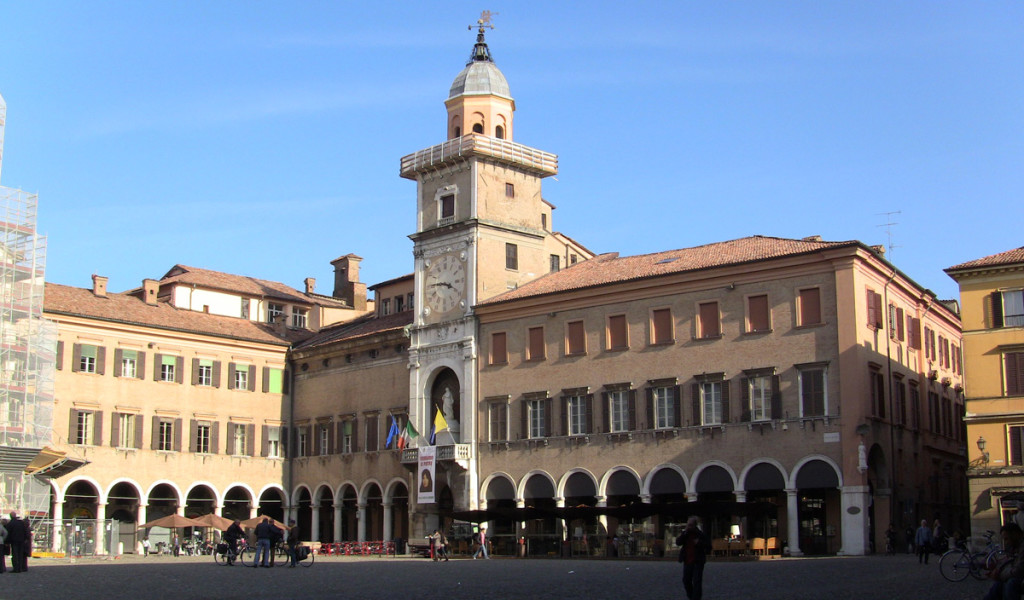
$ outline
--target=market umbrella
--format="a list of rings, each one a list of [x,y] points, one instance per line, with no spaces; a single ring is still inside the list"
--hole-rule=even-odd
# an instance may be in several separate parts
[[[213,512],[208,514],[193,518],[195,521],[201,523],[203,526],[210,527],[220,530],[225,530],[233,524],[233,520],[217,515]]]
[[[172,529],[187,527],[201,527],[205,526],[204,524],[192,519],[187,518],[176,514],[171,514],[146,523],[140,526],[139,529],[155,527],[160,527]]]
[[[270,517],[263,515],[243,521],[241,521],[241,526],[246,529],[253,529],[265,518],[269,518],[274,525],[280,529],[284,530],[288,530],[291,528],[279,521]]]

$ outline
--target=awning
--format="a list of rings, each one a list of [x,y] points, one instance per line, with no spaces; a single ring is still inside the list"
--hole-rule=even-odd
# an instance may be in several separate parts
[[[26,474],[40,477],[59,478],[87,464],[87,460],[70,457],[64,452],[45,447],[40,450],[23,469]]]

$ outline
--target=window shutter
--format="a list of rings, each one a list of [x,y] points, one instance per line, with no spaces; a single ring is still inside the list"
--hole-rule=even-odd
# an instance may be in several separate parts
[[[603,433],[610,433],[610,406],[609,395],[606,391],[601,393],[602,403],[601,410],[603,418]]]
[[[636,390],[629,390],[628,401],[628,428],[631,432],[637,430],[636,407]]]
[[[1002,292],[993,292],[991,295],[992,328],[1002,328],[1004,325],[1003,313]]]
[[[269,457],[269,425],[261,425],[261,457]]]
[[[564,396],[559,396],[561,435],[567,436],[570,435],[570,431],[568,417],[568,398]]]
[[[699,314],[700,332],[699,337],[704,338],[715,337],[720,335],[719,315],[717,301],[699,304]]]
[[[194,357],[191,362],[192,366],[191,379],[191,385],[199,385],[199,379],[200,359]]]
[[[173,425],[173,434],[174,438],[173,443],[173,450],[177,452],[181,452],[182,448],[183,420],[180,418],[174,420]]]
[[[1024,453],[1022,453],[1022,441],[1024,441],[1024,427],[1009,427],[1010,459],[1011,465],[1021,465],[1024,460]]]
[[[161,377],[161,368],[163,357],[162,353],[154,353],[154,358],[153,381],[160,381]]]
[[[529,360],[542,360],[545,358],[544,327],[535,327],[529,329],[528,333],[529,337]]]
[[[183,383],[183,377],[184,357],[178,356],[175,360],[175,383],[179,384]]]
[[[93,437],[93,445],[98,446],[102,446],[103,416],[103,411],[95,411],[93,414],[93,424],[94,428]]]
[[[111,430],[110,447],[114,448],[118,447],[120,424],[120,413],[116,412],[111,412],[112,417]]]
[[[143,420],[142,415],[136,415],[135,420],[134,444],[133,447],[137,449],[142,449],[143,429]]]
[[[750,400],[749,379],[746,377],[740,377],[741,405],[741,422],[747,422],[751,421]]]
[[[245,452],[246,456],[254,456],[255,442],[255,425],[252,423],[238,426],[245,427]]]
[[[876,326],[877,319],[875,313],[874,292],[868,289],[866,292],[867,303],[867,307],[868,325],[872,327]]]
[[[270,389],[270,368],[265,365],[262,369],[262,389],[261,387],[263,393],[268,393]]]
[[[214,454],[218,454],[219,434],[219,422],[214,422],[211,424],[210,445],[210,453]]]
[[[521,413],[521,439],[529,439],[529,411],[528,402],[525,398],[520,401]]]
[[[553,414],[552,399],[547,397],[544,401],[545,411],[545,437],[553,437],[553,432],[552,428],[553,424]]]
[[[122,377],[122,370],[123,350],[119,348],[115,348],[114,357],[113,373],[114,377]]]
[[[619,349],[628,347],[627,338],[627,325],[625,315],[616,315],[608,318],[608,336],[609,334],[608,345],[608,349]]]
[[[901,342],[905,340],[905,326],[904,311],[901,307],[896,309],[897,329],[897,337]]]
[[[1004,356],[1004,367],[1006,386],[1006,395],[1010,396],[1024,394],[1024,363],[1024,353],[1006,353]]]
[[[106,348],[103,346],[98,346],[96,350],[96,373],[99,375],[105,375],[105,364]]]
[[[72,372],[80,372],[81,352],[81,344],[74,343],[73,347],[72,366]]]
[[[78,411],[74,408],[70,409],[70,414],[68,434],[68,443],[73,444],[77,442],[78,422]]]
[[[146,363],[146,353],[142,351],[138,351],[136,355],[136,379],[144,379],[144,375]]]
[[[358,419],[352,418],[352,452],[358,452],[360,447],[359,442],[358,423]]]
[[[809,288],[799,291],[800,301],[800,325],[807,325],[817,324],[822,322],[821,313],[820,292],[820,288]]]
[[[650,341],[655,344],[662,343],[667,343],[672,341],[672,324],[671,309],[660,309],[652,311],[652,325],[654,330]]]
[[[681,426],[682,419],[681,418],[681,386],[675,385],[677,386],[673,386],[673,413],[674,421],[673,426],[677,428]]]
[[[256,387],[255,377],[256,373],[256,369],[255,365],[249,365],[248,368],[247,387],[248,391],[253,392],[255,391]]]
[[[768,331],[770,328],[770,317],[768,299],[768,295],[760,295],[756,296],[752,296],[748,298],[749,327],[750,332]]]
[[[692,425],[696,426],[701,425],[701,417],[700,396],[699,383],[695,383],[691,385],[691,396],[692,404],[691,402],[692,414]]]
[[[882,307],[882,298],[881,294],[873,293],[876,320],[875,324],[877,328],[882,328],[883,324]]]
[[[593,404],[594,394],[587,394],[584,401],[585,409],[584,424],[585,432],[589,434],[594,432],[593,417]]]
[[[726,379],[722,381],[721,400],[722,398],[722,423],[725,424],[730,422],[730,380]]]
[[[657,424],[655,418],[654,391],[652,387],[648,386],[645,390],[646,406],[646,413],[647,421],[646,425],[647,429],[655,429]]]
[[[505,332],[492,333],[491,364],[504,364],[508,362],[507,353],[507,341]]]
[[[228,369],[228,374],[227,389],[235,389],[236,375],[236,369],[237,371],[236,363],[233,362],[229,362]]]
[[[64,341],[57,341],[56,360],[56,370],[63,370],[63,363]]]
[[[333,454],[338,453],[338,447],[336,433],[336,428],[329,423],[325,426],[328,428],[328,445],[327,454]]]
[[[196,420],[192,419],[190,422],[189,445],[189,451],[193,453],[197,451],[197,443],[198,424]]]
[[[774,374],[771,379],[771,412],[772,419],[782,419],[783,417],[781,392],[780,391],[780,376]]]

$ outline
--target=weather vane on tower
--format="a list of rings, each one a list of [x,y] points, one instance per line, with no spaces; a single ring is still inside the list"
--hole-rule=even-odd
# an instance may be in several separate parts
[[[493,13],[488,10],[483,10],[480,17],[475,25],[469,25],[467,29],[472,30],[474,26],[479,28],[479,33],[483,35],[485,27],[493,30],[495,27],[491,22],[491,18],[498,15],[500,13]]]

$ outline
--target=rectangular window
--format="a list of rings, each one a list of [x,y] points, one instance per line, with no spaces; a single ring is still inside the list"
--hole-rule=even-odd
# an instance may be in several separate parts
[[[1017,396],[1024,395],[1024,352],[1004,353],[1005,396]]]
[[[749,408],[751,421],[765,421],[770,420],[771,416],[772,382],[771,376],[757,376],[749,378],[747,384],[749,388]]]
[[[671,309],[667,308],[656,309],[651,312],[651,344],[665,344],[674,342],[673,327]]]
[[[820,295],[820,288],[808,288],[799,290],[799,321],[798,325],[802,326],[813,325],[822,323]]]
[[[939,400],[938,394],[928,391],[929,427],[930,431],[937,434],[941,432],[941,422]]]
[[[528,437],[532,439],[545,437],[547,435],[546,426],[546,399],[529,400],[527,406],[529,413],[529,426]]]
[[[653,388],[652,394],[654,405],[654,413],[655,419],[654,428],[659,429],[671,428],[676,426],[676,404],[674,394],[676,388],[668,386]]]
[[[283,458],[282,450],[281,437],[282,428],[278,426],[266,426],[267,444],[267,448],[266,453],[269,458]]]
[[[137,378],[138,368],[138,352],[134,350],[120,350],[120,356],[121,363],[120,366],[120,376],[128,378]]]
[[[915,430],[920,429],[921,410],[920,391],[917,385],[912,382],[910,386],[909,394],[910,396],[910,427]]]
[[[629,395],[628,390],[619,390],[608,393],[609,429],[610,433],[629,431],[630,427]]]
[[[628,333],[626,315],[616,315],[608,317],[607,329],[608,350],[619,350],[628,349]]]
[[[317,426],[319,439],[318,442],[319,453],[322,457],[328,455],[330,451],[330,441],[329,437],[331,424],[321,424]]]
[[[580,435],[584,435],[589,433],[589,423],[587,405],[587,397],[578,395],[567,397],[566,402],[567,434],[571,436]]]
[[[905,426],[907,422],[906,391],[906,387],[902,380],[901,381],[894,381],[893,389],[894,397],[893,419],[895,424]]]
[[[308,456],[308,428],[304,426],[298,428],[298,431],[296,445],[296,453],[299,458]]]
[[[708,302],[699,304],[698,317],[698,327],[697,338],[710,338],[719,337],[721,334],[718,304],[717,302]]]
[[[507,402],[494,402],[488,406],[489,418],[489,441],[503,441],[508,439],[508,406]]]
[[[78,371],[85,373],[97,373],[97,347],[93,345],[81,344],[80,349],[79,366]]]
[[[196,427],[195,452],[208,454],[211,453],[211,439],[212,427],[210,423],[197,423]]]
[[[508,198],[515,198],[515,191],[514,184],[510,183],[506,183],[505,188],[505,196]]]
[[[748,323],[748,333],[765,332],[771,329],[770,311],[767,294],[747,297]]]
[[[342,422],[342,435],[341,452],[347,454],[353,452],[353,422],[350,418]]]
[[[250,315],[250,298],[241,298],[241,308],[240,312],[241,318],[245,319],[249,319]]]
[[[291,318],[291,327],[294,328],[305,329],[307,326],[308,309],[293,307]]]
[[[174,422],[169,420],[161,420],[158,422],[157,443],[157,450],[164,451],[174,451]]]
[[[378,441],[378,424],[379,416],[375,414],[365,416],[366,430],[366,451],[370,452],[379,450]]]
[[[544,337],[544,327],[533,327],[528,329],[528,353],[527,360],[534,361],[540,361],[545,359],[546,355]]]
[[[1021,465],[1024,464],[1024,437],[1024,426],[1008,426],[1008,438],[1009,462],[1011,466]]]
[[[247,449],[247,424],[231,424],[232,431],[231,446],[231,454],[235,456],[244,456],[248,454]]]
[[[391,303],[390,299],[382,299],[381,304],[381,315],[386,316],[391,314]]]
[[[722,381],[716,381],[714,382],[704,382],[700,384],[701,422],[704,425],[716,425],[722,423],[723,408],[722,399]]]
[[[906,319],[907,323],[906,325],[908,330],[909,347],[916,350],[921,350],[922,346],[921,333],[921,322],[919,318],[913,317],[908,314]]]
[[[570,256],[569,264],[572,265],[576,264],[578,261],[578,255],[574,253],[571,253]]]
[[[871,396],[871,405],[872,415],[883,420],[886,415],[886,407],[885,380],[883,374],[876,370],[871,370],[869,374],[869,380]]]
[[[1006,327],[1017,327],[1024,326],[1024,290],[1008,290],[995,293],[993,299],[993,318],[995,328]]]
[[[516,244],[507,243],[505,244],[506,252],[506,269],[511,270],[518,270],[518,249]]]
[[[94,413],[86,411],[79,411],[77,414],[74,443],[80,445],[91,445],[94,441]]]
[[[507,351],[506,336],[506,332],[496,332],[491,334],[491,344],[490,365],[507,364],[508,360]]]
[[[450,194],[442,196],[439,200],[439,219],[445,219],[454,218],[455,212],[455,196]]]
[[[275,323],[278,317],[284,314],[284,307],[282,304],[274,303],[267,303],[267,323]]]
[[[560,256],[555,254],[551,254],[549,258],[549,272],[558,272],[560,269]]]
[[[407,296],[407,300],[406,304],[407,310],[414,310],[414,294],[412,293],[408,293]]]
[[[213,386],[213,360],[200,359],[199,361],[197,374],[196,385],[203,386]]]
[[[586,353],[584,321],[574,321],[567,323],[566,355],[580,355]]]
[[[249,386],[249,365],[235,365],[233,383],[232,389],[241,390],[247,390]]]
[[[822,416],[826,414],[827,406],[826,383],[826,370],[822,368],[800,370],[801,413],[802,417]]]
[[[279,394],[283,393],[284,387],[284,370],[282,369],[264,367],[265,384],[262,390],[266,393],[270,393]]]
[[[883,325],[882,300],[882,296],[876,293],[872,290],[868,289],[866,293],[867,295],[867,306],[868,326],[877,329],[881,329]]]
[[[137,415],[133,414],[122,414],[117,415],[117,431],[116,448],[136,448],[136,432]]]
[[[161,355],[160,372],[160,381],[167,382],[176,382],[176,370],[178,357],[170,355]]]
[[[896,334],[896,338],[901,342],[906,341],[905,328],[905,316],[904,309],[900,308],[896,308],[896,320],[895,324]]]
[[[398,313],[405,311],[404,300],[404,296],[396,296],[394,299],[395,308],[395,312]]]

